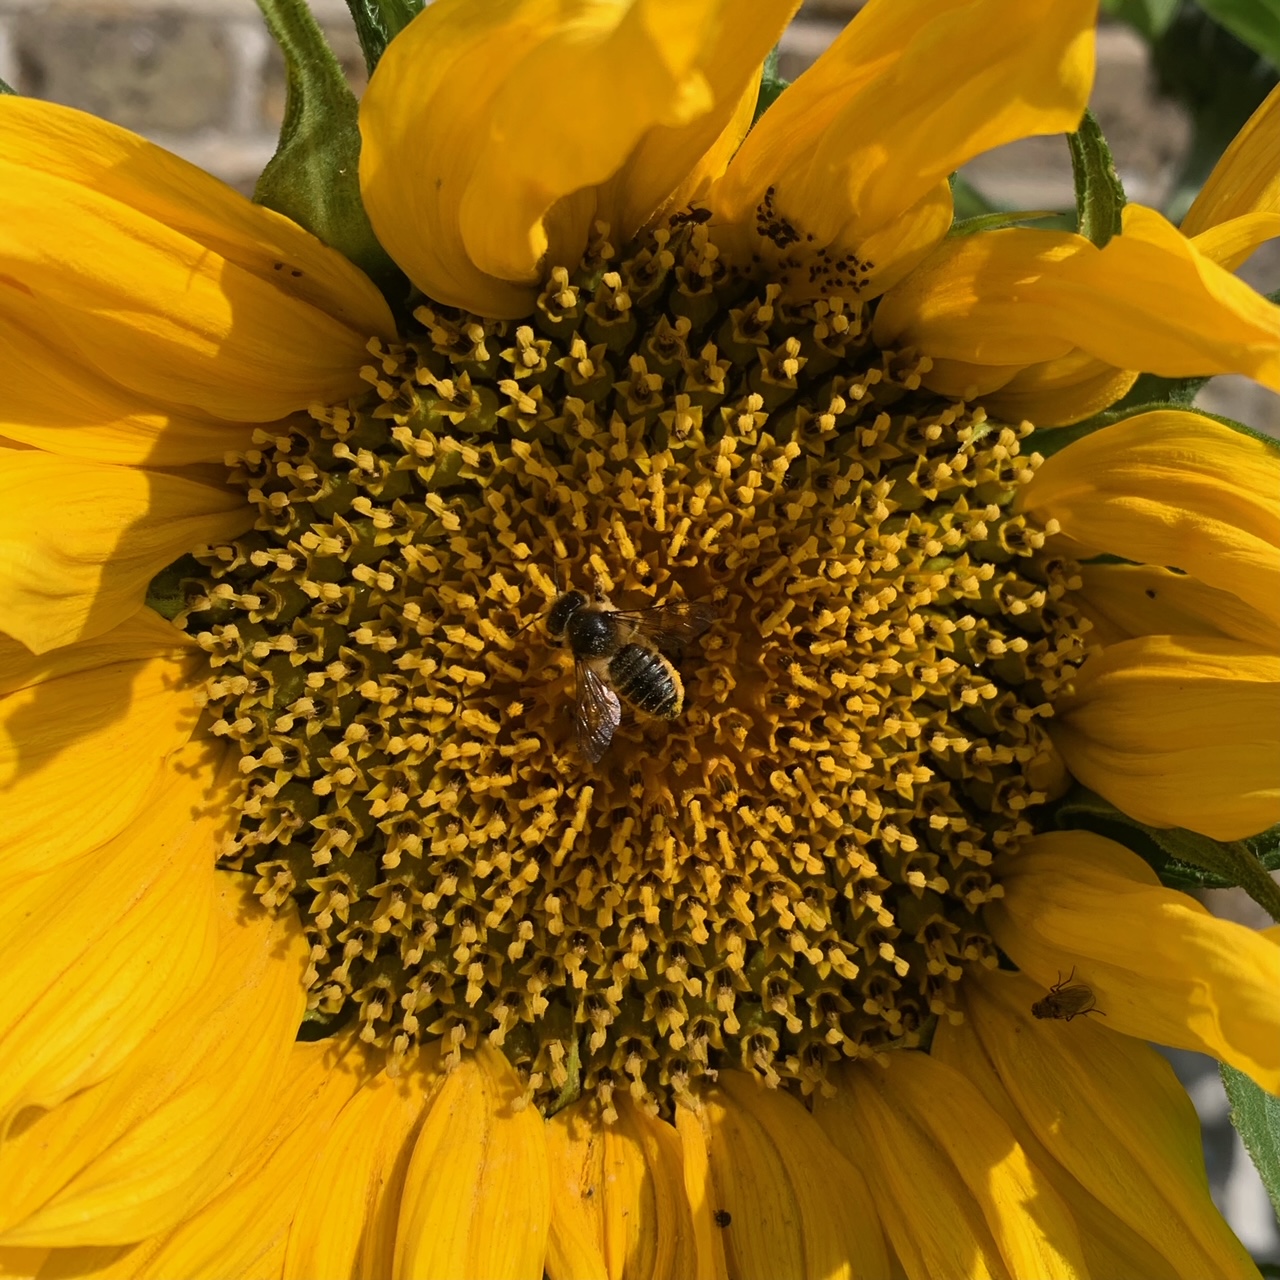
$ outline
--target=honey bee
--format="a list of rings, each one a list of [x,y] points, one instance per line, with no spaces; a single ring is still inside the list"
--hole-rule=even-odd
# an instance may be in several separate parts
[[[1105,1016],[1104,1011],[1096,1008],[1096,998],[1091,988],[1083,983],[1071,984],[1074,973],[1074,966],[1067,978],[1063,980],[1060,973],[1058,981],[1049,990],[1044,998],[1033,1003],[1030,1010],[1037,1019],[1060,1019],[1068,1022],[1077,1016],[1094,1013]]]
[[[684,705],[684,687],[679,674],[663,650],[677,650],[709,629],[717,613],[711,604],[694,602],[656,606],[636,611],[618,610],[601,594],[593,604],[583,592],[573,590],[562,593],[554,602],[547,617],[547,630],[552,639],[565,639],[574,656],[576,679],[576,726],[578,747],[587,760],[596,764],[606,751],[620,722],[622,700],[641,713],[669,720],[679,715]]]

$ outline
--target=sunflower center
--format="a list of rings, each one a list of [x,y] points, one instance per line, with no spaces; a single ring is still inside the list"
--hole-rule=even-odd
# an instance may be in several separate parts
[[[240,748],[241,822],[223,865],[254,871],[265,904],[297,900],[312,944],[311,1017],[330,1026],[350,1021],[394,1061],[428,1039],[455,1051],[487,1039],[505,1049],[545,1109],[582,1089],[608,1099],[618,1086],[661,1103],[719,1064],[740,1065],[805,1092],[821,1086],[829,1063],[919,1042],[931,1017],[953,1015],[964,967],[996,962],[977,912],[999,890],[988,864],[1030,832],[1029,815],[1057,774],[1042,720],[1081,656],[1078,621],[1063,597],[1071,567],[1043,553],[1044,535],[1010,506],[1033,467],[1019,449],[1030,428],[993,425],[981,409],[921,392],[919,360],[872,345],[866,306],[835,297],[787,308],[774,287],[726,270],[696,219],[676,219],[622,259],[601,236],[575,275],[558,269],[527,323],[493,323],[426,306],[404,345],[370,344],[369,393],[261,435],[232,471],[260,512],[255,529],[233,544],[203,549],[182,622],[209,654],[208,715]],[[550,607],[571,588],[602,617],[652,609],[645,658],[684,691],[673,717],[646,715],[631,698],[595,764],[574,732],[585,684],[618,681],[555,634]],[[682,604],[710,625],[664,647],[660,620]]]

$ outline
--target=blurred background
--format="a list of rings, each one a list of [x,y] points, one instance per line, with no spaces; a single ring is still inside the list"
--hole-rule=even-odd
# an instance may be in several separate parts
[[[252,0],[0,0],[0,76],[20,93],[70,104],[138,131],[249,194],[273,151],[285,104],[285,68]],[[1180,218],[1221,150],[1277,80],[1280,57],[1280,0],[1104,0],[1093,107],[1113,152],[1128,197]],[[1176,1051],[1169,1055],[1200,1113],[1212,1190],[1217,1203],[1256,1260],[1280,1266],[1280,1226],[1264,1189],[1227,1118],[1228,1106],[1212,1060]],[[957,202],[961,216],[989,209],[1072,209],[1074,200],[1069,156],[1061,136],[1019,142],[980,157],[965,168]],[[780,45],[780,74],[792,81],[821,53],[863,2],[859,0],[808,0]],[[1215,378],[1197,400],[1201,406],[1280,437],[1280,397],[1241,378]],[[344,0],[309,0],[358,96],[365,82],[365,67]],[[1280,290],[1280,241],[1257,252],[1240,274],[1263,293]],[[1271,922],[1241,891],[1203,894],[1210,909],[1257,928]]]

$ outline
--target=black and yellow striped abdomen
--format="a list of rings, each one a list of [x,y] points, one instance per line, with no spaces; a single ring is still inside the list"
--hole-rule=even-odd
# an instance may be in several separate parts
[[[659,653],[637,644],[625,644],[608,662],[609,681],[619,697],[638,710],[653,716],[673,718],[682,710],[684,692],[681,679],[671,663]]]

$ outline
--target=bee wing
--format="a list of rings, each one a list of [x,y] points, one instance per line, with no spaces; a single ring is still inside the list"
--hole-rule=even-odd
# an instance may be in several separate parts
[[[617,611],[615,616],[620,620],[633,626],[641,636],[659,648],[672,645],[680,647],[701,635],[712,625],[719,613],[712,603],[695,601],[663,605],[635,611]]]
[[[594,665],[578,662],[576,666],[576,724],[578,745],[586,759],[592,763],[598,763],[609,745],[621,719],[621,704],[616,694],[607,684]]]

